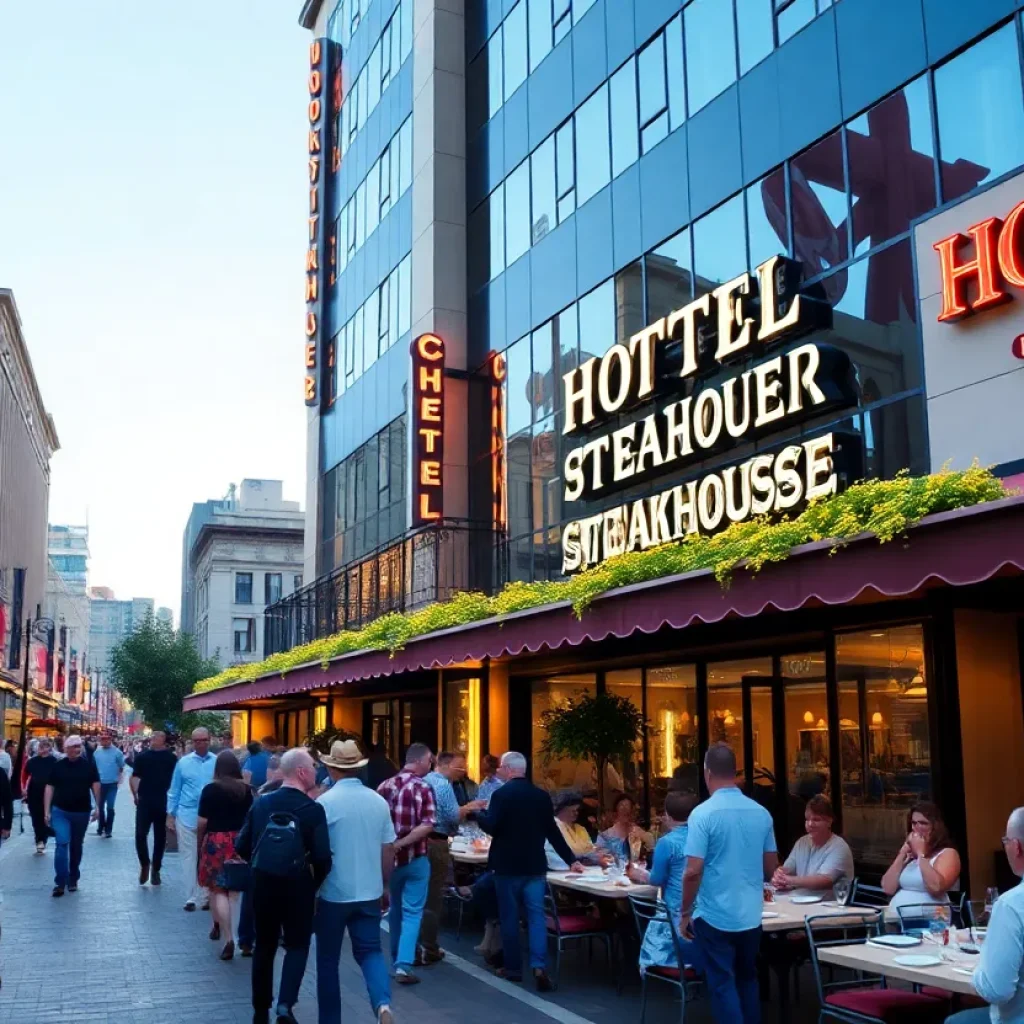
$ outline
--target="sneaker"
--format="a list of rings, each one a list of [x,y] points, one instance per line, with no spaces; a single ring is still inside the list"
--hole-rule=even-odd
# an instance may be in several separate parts
[[[251,958],[253,955],[253,948],[251,945],[239,944],[240,955],[244,958]]]
[[[160,870],[153,867],[150,881],[152,886],[161,886],[161,877]]]
[[[55,898],[63,897],[65,890],[63,886],[54,886],[52,891],[51,896]]]
[[[150,877],[150,865],[146,864],[140,867],[139,882],[140,885],[145,885],[148,881]]]
[[[105,832],[103,837],[108,839],[112,838],[112,833],[110,832]]]
[[[96,833],[95,833],[97,837],[101,837],[105,834],[104,833],[102,829],[97,829]]]
[[[68,886],[68,891],[72,893],[77,892],[79,887],[77,883],[73,883]]]
[[[279,1005],[276,1010],[276,1024],[298,1024],[297,1018],[294,1015],[290,1007]]]
[[[44,852],[44,844],[40,842],[41,843],[36,843],[36,854],[41,856]]]
[[[396,983],[404,985],[414,985],[420,982],[420,978],[410,970],[403,967],[397,967],[394,975]]]
[[[187,912],[194,912],[196,909],[196,903],[192,900],[188,900],[184,905],[183,909]]]
[[[378,1008],[377,1015],[378,1024],[394,1024],[394,1017],[389,1005],[385,1004]]]

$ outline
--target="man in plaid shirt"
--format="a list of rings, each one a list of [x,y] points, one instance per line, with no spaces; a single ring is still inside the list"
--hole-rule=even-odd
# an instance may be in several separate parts
[[[431,769],[432,751],[424,743],[412,743],[408,749],[402,771],[378,786],[378,792],[389,804],[397,839],[394,844],[395,866],[389,882],[390,898],[389,922],[392,958],[397,983],[416,984],[420,979],[411,971],[416,957],[416,947],[428,889],[430,866],[427,856],[427,838],[435,829],[436,805],[433,791],[423,778]]]

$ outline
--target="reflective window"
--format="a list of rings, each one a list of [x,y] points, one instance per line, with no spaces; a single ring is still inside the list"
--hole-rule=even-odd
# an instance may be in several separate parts
[[[580,346],[580,361],[584,362],[591,357],[603,355],[616,341],[614,281],[609,280],[580,299],[578,303]]]
[[[772,674],[772,661],[767,658],[750,659],[709,663],[707,667],[708,689],[708,738],[710,743],[727,742],[736,753],[738,773],[746,770],[743,730],[743,679],[748,678],[770,678]],[[768,686],[751,686],[751,727],[756,738],[753,748],[755,786],[759,783],[772,783],[776,774],[774,768],[772,693]]]
[[[632,58],[611,78],[610,86],[611,121],[612,131],[612,178],[617,176],[636,161],[638,157],[638,134],[637,111],[636,68],[635,62]]]
[[[686,116],[682,21],[680,14],[665,27],[666,66],[668,93],[669,131],[673,131],[685,121]]]
[[[369,297],[364,305],[364,369],[368,369],[377,359],[379,351],[379,291],[374,290]]]
[[[372,50],[366,66],[368,102],[368,108],[371,112],[380,100],[381,64],[381,46],[379,42]]]
[[[577,204],[582,205],[610,182],[608,90],[605,84],[587,101],[580,107],[576,114],[577,147],[581,157],[577,166]]]
[[[410,55],[412,47],[412,38],[413,4],[414,0],[402,0],[401,7],[401,36],[402,58],[403,62]]]
[[[398,269],[399,300],[398,311],[399,335],[407,333],[411,330],[411,256],[407,255],[402,261]]]
[[[934,154],[931,115],[927,80],[923,76],[847,125],[846,134],[851,196],[856,212],[852,222],[854,230],[854,256],[907,230],[911,220],[935,207]]]
[[[504,42],[503,56],[504,70],[504,96],[507,101],[525,80],[528,72],[527,45],[526,0],[522,0],[508,15],[503,24]]]
[[[1024,163],[1024,100],[1022,96],[1016,25],[1011,23],[979,42],[947,64],[935,70],[934,79],[941,160],[942,198],[948,201],[966,193],[974,187]]]
[[[637,60],[639,83],[639,102],[642,150],[646,152],[668,135],[668,120],[668,105],[665,60],[665,34],[660,34],[639,53]]]
[[[695,275],[698,295],[709,291],[718,285],[737,276],[746,268],[746,235],[744,223],[744,203],[742,195],[738,195],[695,222],[693,226]]]
[[[356,248],[362,246],[366,238],[366,183],[364,179],[360,184],[355,193],[356,205]]]
[[[508,437],[507,476],[508,498],[507,502],[509,533],[517,536],[528,533],[531,529],[532,487],[530,472],[530,451],[532,444],[531,430],[527,428]],[[529,580],[531,576],[531,564],[530,537],[524,537],[519,545],[514,542],[510,557],[511,578]]]
[[[554,408],[561,408],[562,396],[561,378],[564,374],[576,368],[579,362],[578,353],[578,321],[577,306],[574,304],[555,317],[552,322],[553,350],[558,361],[554,369],[555,377]]]
[[[556,156],[556,189],[558,222],[560,223],[574,212],[576,206],[575,183],[574,124],[570,118],[555,134]]]
[[[553,38],[556,45],[566,36],[572,27],[571,12],[571,0],[552,0]]]
[[[645,788],[645,775],[644,744],[642,736],[633,745],[627,757],[615,756],[605,769],[608,775],[605,796],[609,809],[613,808],[619,793],[630,796],[639,809],[639,814],[644,815]],[[643,716],[643,675],[640,669],[607,671],[605,684],[607,692],[627,699],[639,714]]]
[[[551,414],[555,409],[559,381],[555,376],[555,343],[551,320],[533,332],[532,339],[533,375],[532,380],[531,397],[534,408],[534,419],[539,420]]]
[[[662,808],[670,785],[694,793],[699,792],[700,764],[696,695],[696,669],[691,665],[650,667],[646,674],[649,757],[651,768],[651,794],[652,812]]]
[[[771,256],[788,251],[788,229],[785,198],[785,178],[783,169],[779,168],[746,190],[749,261],[748,268],[752,271]]]
[[[531,72],[538,67],[546,55],[551,51],[552,43],[551,0],[527,0],[528,6],[529,54],[529,64]]]
[[[690,229],[685,229],[645,257],[645,266],[647,301],[647,316],[649,321],[654,321],[687,304],[693,297],[691,268]]]
[[[743,75],[772,52],[773,47],[772,0],[736,0],[736,20],[738,28],[739,60],[739,74]]]
[[[374,165],[366,179],[366,235],[368,239],[376,229],[379,219],[379,167]]]
[[[815,276],[848,258],[847,191],[841,136],[837,131],[794,159],[790,166],[791,207],[793,212],[794,257],[803,263],[805,277]]]
[[[490,275],[492,279],[504,270],[505,262],[504,197],[504,185],[499,185],[486,201],[487,211],[487,217],[490,233]]]
[[[529,161],[523,161],[506,179],[504,184],[505,196],[505,227],[506,265],[510,266],[530,248],[531,229]]]
[[[561,519],[561,482],[558,463],[558,436],[554,416],[548,414],[544,419],[535,419],[531,448],[531,471],[533,502],[533,523],[534,527],[556,525]],[[535,372],[533,382],[534,388],[535,416],[539,417],[543,414],[540,406],[542,383]],[[545,573],[540,578],[547,578]]]
[[[412,134],[412,120],[410,116],[404,123],[399,134],[400,159],[401,163],[400,170],[400,193],[404,194],[411,185],[413,153]]]
[[[544,751],[546,732],[543,717],[545,711],[561,706],[568,700],[579,697],[582,693],[596,694],[596,677],[592,674],[557,676],[531,683],[531,699],[532,775],[534,783],[552,793],[565,788],[572,788],[588,796],[596,794],[596,769],[592,761],[579,762],[549,757]]]
[[[689,110],[691,116],[726,89],[736,78],[735,38],[732,0],[695,0],[685,9],[686,67]]]
[[[614,279],[615,303],[616,341],[623,344],[627,343],[630,336],[643,328],[647,322],[644,315],[644,291],[642,262],[638,260],[617,273]]]
[[[777,17],[778,25],[778,37],[780,45],[815,18],[816,14],[816,7],[815,0],[790,0],[787,6],[780,10]],[[782,8],[781,2],[778,7]]]
[[[503,102],[502,32],[501,26],[490,39],[487,44],[486,55],[488,66],[488,106],[489,116],[493,117],[501,107]]]
[[[507,348],[505,353],[507,370],[507,431],[509,435],[528,427],[532,421],[532,391],[531,338],[526,336]]]
[[[578,23],[584,14],[592,7],[596,0],[573,0],[572,6],[574,23]]]
[[[555,140],[552,134],[530,157],[531,171],[532,217],[531,244],[536,244],[550,231],[556,226]]]

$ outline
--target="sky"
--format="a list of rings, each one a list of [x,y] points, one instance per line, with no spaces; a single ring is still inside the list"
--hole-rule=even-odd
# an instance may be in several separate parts
[[[182,535],[192,502],[225,496],[229,484],[250,476],[284,480],[284,498],[304,501],[305,409],[302,398],[303,259],[306,224],[305,97],[309,34],[298,25],[299,0],[51,0],[0,0],[0,287],[12,288],[44,401],[62,444],[51,464],[50,523],[90,525],[90,584],[112,587],[119,598],[148,597],[179,612]]]

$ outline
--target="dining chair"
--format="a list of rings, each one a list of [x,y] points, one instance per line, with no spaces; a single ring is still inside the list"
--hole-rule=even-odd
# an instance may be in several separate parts
[[[458,893],[455,885],[448,885],[443,892],[442,899],[444,904],[454,909],[456,921],[456,939],[460,938],[463,921],[466,902]]]
[[[546,929],[550,939],[554,939],[556,946],[553,983],[557,989],[558,983],[562,948],[571,943],[586,940],[598,939],[604,942],[607,951],[609,971],[613,969],[612,936],[606,926],[586,908],[569,908],[560,906],[549,883],[546,883],[544,906]]]
[[[857,876],[852,882],[850,895],[847,902],[851,906],[874,907],[887,907],[891,898],[880,886],[867,885]]]
[[[869,917],[855,921],[838,921],[834,914],[812,915],[805,920],[805,927],[812,966],[820,1007],[819,1022],[828,1019],[854,1024],[940,1024],[950,1012],[949,1000],[904,990],[887,988],[885,976],[857,971],[855,977],[824,981],[818,951],[834,946],[866,943],[881,932],[882,914],[877,913]],[[833,938],[838,928],[843,932],[841,937]]]
[[[640,939],[642,945],[647,928],[654,923],[667,924],[672,938],[672,947],[676,952],[676,966],[650,966],[641,970],[641,993],[640,1024],[644,1023],[646,1007],[648,977],[663,981],[679,989],[681,1001],[680,1024],[685,1024],[686,1004],[700,986],[701,977],[695,968],[684,963],[678,931],[665,903],[661,900],[629,894],[629,898]]]

